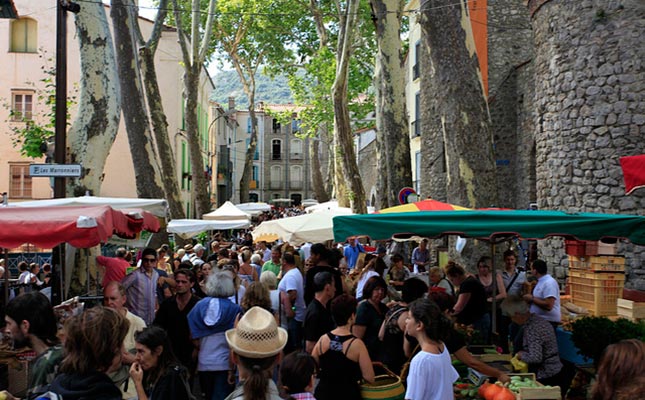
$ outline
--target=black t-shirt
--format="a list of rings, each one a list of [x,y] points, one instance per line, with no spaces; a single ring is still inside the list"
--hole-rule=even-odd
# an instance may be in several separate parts
[[[469,325],[479,320],[486,312],[487,301],[484,286],[475,278],[470,276],[461,283],[459,291],[459,295],[467,293],[470,293],[470,298],[461,312],[457,316],[457,322],[463,324]]]
[[[304,321],[304,338],[308,341],[317,342],[320,337],[334,329],[335,325],[329,309],[324,307],[318,300],[314,298],[307,308]]]
[[[197,296],[193,295],[183,310],[179,310],[175,296],[164,301],[160,306],[156,314],[153,324],[161,327],[166,331],[174,353],[183,365],[190,368],[192,361],[192,354],[194,347],[193,343],[190,337],[190,331],[187,319],[188,314],[200,299]]]
[[[326,271],[331,273],[334,280],[335,288],[335,298],[343,293],[343,288],[341,274],[339,270],[334,268],[330,266],[322,265],[318,265],[309,269],[306,274],[305,279],[304,298],[306,305],[310,304],[313,299],[315,295],[314,282],[314,278],[317,273]]]

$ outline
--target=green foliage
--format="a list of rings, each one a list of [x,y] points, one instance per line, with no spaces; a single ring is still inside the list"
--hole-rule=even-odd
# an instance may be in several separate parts
[[[263,73],[261,73],[256,76],[256,99],[271,104],[284,104],[293,103],[294,99],[289,86],[288,77],[281,75],[270,77]],[[215,83],[215,89],[211,95],[210,99],[225,105],[227,104],[229,95],[235,98],[237,109],[244,109],[248,108],[248,99],[243,89],[242,84],[236,71],[232,70],[228,70],[217,74],[213,79]]]
[[[30,158],[39,158],[43,156],[46,148],[45,144],[48,138],[54,136],[55,132],[56,115],[55,98],[56,93],[55,80],[56,71],[54,67],[47,65],[53,60],[50,58],[45,60],[46,64],[41,68],[46,76],[40,80],[44,85],[44,89],[36,91],[36,100],[33,104],[33,109],[38,111],[33,114],[31,119],[27,119],[23,116],[20,120],[21,124],[16,124],[16,114],[11,104],[7,103],[3,104],[4,107],[10,110],[9,116],[9,120],[5,121],[10,128],[11,132],[13,146],[19,149],[21,155]],[[67,105],[68,109],[76,104],[76,96],[67,97]],[[39,124],[38,121],[46,121],[43,125]],[[69,121],[70,116],[68,112],[67,117],[67,121]],[[43,58],[42,54],[39,58]]]
[[[636,338],[641,340],[645,340],[645,323],[636,323],[623,318],[613,321],[605,317],[586,317],[575,320],[572,324],[573,329],[571,339],[575,346],[579,349],[579,353],[584,356],[594,360],[595,365],[599,362],[603,351],[609,345],[620,341],[626,339]]]

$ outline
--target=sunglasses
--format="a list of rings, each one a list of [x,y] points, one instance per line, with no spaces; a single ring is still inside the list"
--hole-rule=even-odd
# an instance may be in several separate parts
[[[157,261],[155,258],[144,258],[143,257],[142,262],[148,262],[153,263]]]

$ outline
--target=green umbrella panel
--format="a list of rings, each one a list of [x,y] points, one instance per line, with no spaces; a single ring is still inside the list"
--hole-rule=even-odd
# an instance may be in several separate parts
[[[397,235],[413,234],[423,237],[434,238],[446,235],[457,235],[465,237],[493,240],[500,237],[517,236],[526,239],[541,239],[553,236],[595,241],[605,238],[624,238],[635,244],[645,245],[645,217],[632,215],[584,213],[569,213],[558,211],[540,211],[518,210],[499,211],[493,210],[454,211],[372,214],[338,216],[333,218],[335,240],[340,243],[350,236],[366,234],[375,240],[385,240]]]

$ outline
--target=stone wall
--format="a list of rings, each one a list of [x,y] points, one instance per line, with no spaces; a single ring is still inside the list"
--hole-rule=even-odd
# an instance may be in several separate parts
[[[638,0],[579,0],[530,0],[527,8],[532,12],[531,23],[534,31],[535,104],[537,197],[540,208],[592,212],[645,214],[645,190],[638,190],[629,196],[625,195],[622,172],[618,157],[645,153],[645,3]],[[645,272],[642,268],[645,257],[645,247],[624,245],[622,251],[627,257],[628,280],[627,287],[645,289]],[[541,256],[557,266],[566,264],[560,241],[553,241],[550,246],[541,246]]]
[[[528,10],[522,1],[514,0],[488,0],[487,5],[488,58],[488,69],[489,97],[495,97],[500,93],[501,87],[509,74],[518,66],[533,58],[533,39]]]

